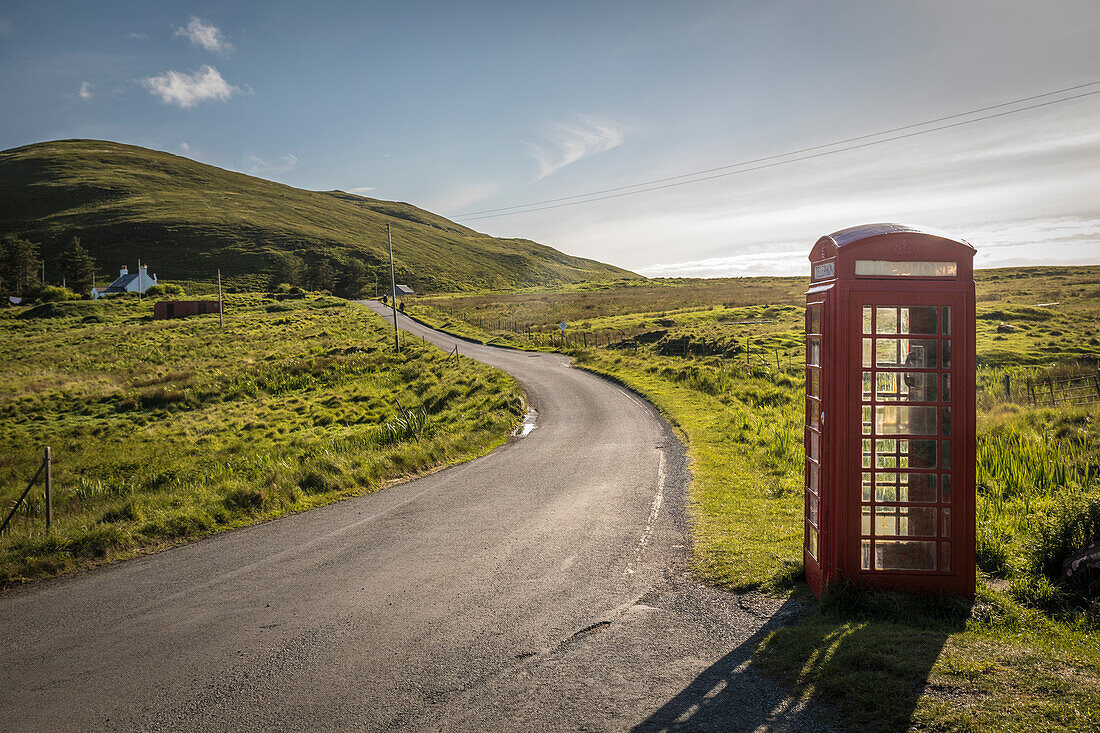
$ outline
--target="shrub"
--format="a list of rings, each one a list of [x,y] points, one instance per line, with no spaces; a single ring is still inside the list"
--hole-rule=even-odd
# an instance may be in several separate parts
[[[1062,563],[1071,554],[1085,548],[1091,542],[1100,538],[1100,491],[1094,490],[1088,493],[1065,493],[1053,504],[1043,519],[1038,522],[1030,542],[1029,558],[1032,569],[1053,580],[1063,577]]]
[[[167,296],[176,296],[185,294],[184,288],[177,284],[169,283],[167,284],[160,284],[150,287],[145,291],[145,295],[154,297]]]
[[[54,286],[45,286],[40,291],[38,297],[41,302],[60,302],[80,299],[80,295],[64,287]]]

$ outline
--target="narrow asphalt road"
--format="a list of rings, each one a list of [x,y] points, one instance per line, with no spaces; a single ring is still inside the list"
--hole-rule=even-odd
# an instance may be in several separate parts
[[[535,430],[483,458],[370,495],[233,532],[96,571],[0,593],[0,730],[445,730],[449,731],[598,730],[826,730],[814,711],[793,701],[745,664],[764,632],[795,610],[761,597],[729,594],[695,584],[685,572],[690,543],[685,514],[687,481],[683,448],[650,406],[617,386],[571,366],[562,355],[526,353],[468,344],[402,319],[412,334],[510,372],[521,382],[538,414]]]

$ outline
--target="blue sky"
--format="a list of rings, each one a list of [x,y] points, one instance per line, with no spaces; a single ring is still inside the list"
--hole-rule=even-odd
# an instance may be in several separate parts
[[[896,221],[934,226],[975,243],[979,265],[1100,263],[1100,94],[892,142],[637,195],[494,218],[462,215],[619,187],[815,146],[1100,80],[1100,6],[1090,1],[1032,2],[590,2],[271,2],[239,4],[0,2],[0,149],[51,139],[97,137],[159,149],[304,188],[348,191],[420,205],[494,235],[524,237],[652,275],[794,274],[804,272],[809,248],[819,235],[861,222]]]

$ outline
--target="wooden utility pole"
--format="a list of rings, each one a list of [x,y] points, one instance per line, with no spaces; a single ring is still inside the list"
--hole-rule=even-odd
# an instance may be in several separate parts
[[[47,446],[44,453],[45,475],[45,493],[46,515],[46,527],[48,531],[51,528],[53,520],[52,497],[52,461],[51,448]]]
[[[138,261],[138,286],[139,300],[143,299],[142,276],[141,263],[139,258]]]
[[[395,339],[395,353],[399,353],[400,349],[396,295],[396,290],[394,269],[392,243],[392,236],[389,222],[387,224],[387,235],[389,251],[389,258],[391,281],[391,306],[393,310],[394,335]]]
[[[224,307],[222,285],[220,267],[217,272],[218,279],[219,311],[219,320],[220,328],[224,329]]]

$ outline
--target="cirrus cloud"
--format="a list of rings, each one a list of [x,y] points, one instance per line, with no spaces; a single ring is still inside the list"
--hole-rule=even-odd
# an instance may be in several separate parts
[[[536,180],[541,180],[561,169],[588,156],[607,151],[620,145],[625,141],[627,130],[625,126],[612,120],[588,115],[577,114],[572,122],[550,122],[546,143],[527,143],[528,150],[539,166],[539,174]]]
[[[186,27],[177,27],[173,35],[187,38],[195,45],[222,56],[228,55],[234,48],[226,39],[219,28],[196,17],[192,16]]]
[[[143,79],[142,84],[164,104],[177,106],[186,109],[205,101],[226,101],[242,90],[228,83],[214,67],[205,64],[197,71],[190,74],[173,70],[167,71],[160,75]]]

